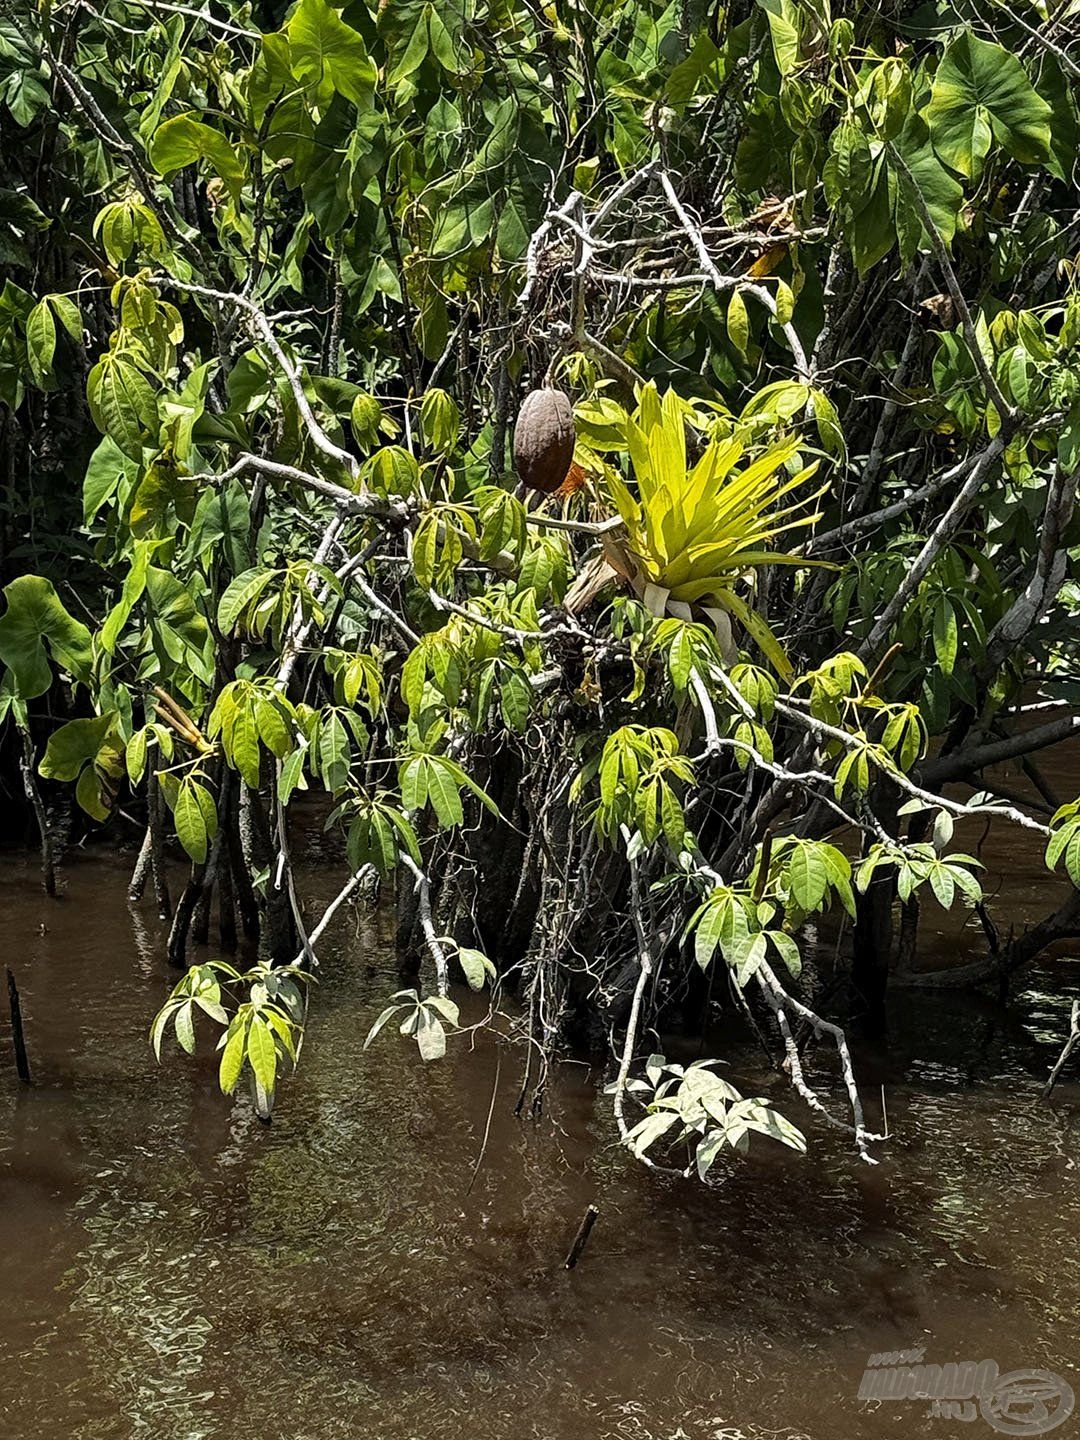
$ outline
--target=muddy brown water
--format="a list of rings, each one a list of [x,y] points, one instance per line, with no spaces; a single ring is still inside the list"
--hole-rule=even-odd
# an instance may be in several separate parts
[[[34,1087],[17,1085],[5,1017],[0,1026],[0,1440],[206,1440],[243,1435],[269,1440],[459,1440],[739,1440],[994,1435],[981,1417],[971,1424],[928,1416],[926,1401],[859,1402],[856,1392],[869,1354],[924,1346],[928,1362],[995,1360],[1002,1370],[1046,1368],[1080,1385],[1080,1066],[1045,1105],[1038,1092],[1065,1034],[1080,967],[1066,952],[1035,967],[1009,1008],[950,994],[899,996],[885,1049],[857,1058],[874,1125],[884,1084],[893,1136],[875,1169],[860,1162],[844,1136],[817,1124],[747,1043],[731,1048],[731,1077],[749,1093],[769,1093],[808,1133],[806,1158],[761,1141],[716,1190],[654,1178],[618,1152],[598,1076],[579,1063],[562,1065],[538,1125],[513,1118],[518,1059],[504,1054],[485,1157],[470,1193],[496,1073],[491,1041],[457,1042],[445,1062],[425,1067],[392,1029],[363,1053],[365,1031],[399,981],[384,922],[352,913],[331,933],[299,1076],[284,1085],[272,1127],[217,1095],[210,1046],[193,1063],[169,1048],[160,1067],[147,1047],[146,1029],[169,984],[156,929],[124,903],[130,856],[78,851],[67,860],[62,901],[40,895],[33,857],[0,859],[4,952],[20,978]],[[1016,919],[1048,910],[1060,888],[1010,835],[987,859],[1006,878]],[[561,1264],[587,1202],[602,1210],[581,1265],[570,1273]],[[931,923],[927,940],[944,954],[978,953],[978,937]],[[832,1057],[820,1050],[809,1061],[813,1082],[835,1087]],[[335,876],[320,869],[315,884],[331,895]],[[1054,1433],[1080,1434],[1080,1414]]]

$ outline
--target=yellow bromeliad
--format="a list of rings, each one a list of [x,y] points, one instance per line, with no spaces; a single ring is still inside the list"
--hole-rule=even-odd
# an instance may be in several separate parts
[[[637,500],[614,467],[604,466],[608,489],[626,528],[626,547],[636,564],[629,578],[653,614],[668,612],[690,618],[690,604],[698,604],[717,623],[729,614],[740,622],[779,669],[789,669],[786,658],[764,621],[735,591],[734,586],[757,566],[776,564],[808,565],[806,559],[767,548],[779,535],[814,523],[820,516],[805,509],[822,491],[783,507],[778,502],[804,486],[818,468],[816,462],[791,475],[785,468],[801,447],[797,436],[774,445],[739,469],[747,441],[739,433],[711,439],[699,461],[690,469],[687,464],[686,423],[693,410],[671,389],[662,398],[651,384],[641,392],[638,410],[625,421],[625,437],[639,496]]]

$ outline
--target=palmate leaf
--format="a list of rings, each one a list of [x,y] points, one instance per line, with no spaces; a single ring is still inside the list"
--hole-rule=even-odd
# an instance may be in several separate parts
[[[93,418],[99,429],[113,440],[124,455],[136,461],[140,459],[143,446],[155,441],[158,422],[156,399],[148,381],[136,366],[122,355],[109,354],[97,363],[90,372],[87,382],[87,399]]]

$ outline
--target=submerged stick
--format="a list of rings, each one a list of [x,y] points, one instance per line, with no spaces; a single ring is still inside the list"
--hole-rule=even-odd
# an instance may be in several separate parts
[[[151,874],[159,919],[165,922],[171,918],[172,909],[165,864],[165,804],[157,774],[151,771],[147,779],[149,826],[151,834]]]
[[[19,761],[25,792],[34,814],[39,833],[43,887],[47,896],[56,897],[55,864],[53,842],[45,807],[35,779],[34,766],[35,759],[32,740],[28,729],[22,729],[22,753]]]
[[[589,1204],[586,1209],[581,1221],[573,1243],[565,1261],[565,1267],[568,1271],[575,1268],[588,1242],[593,1227],[599,1215],[599,1208],[594,1204]]]
[[[26,1084],[31,1084],[31,1076],[25,1043],[19,993],[13,973],[9,967],[5,967],[6,973],[12,1031],[12,1038],[17,1072],[20,1080]]]
[[[1043,1098],[1048,1100],[1064,1067],[1080,1040],[1080,1000],[1074,1000],[1071,1011],[1070,1034],[1051,1072],[1043,1092]]]

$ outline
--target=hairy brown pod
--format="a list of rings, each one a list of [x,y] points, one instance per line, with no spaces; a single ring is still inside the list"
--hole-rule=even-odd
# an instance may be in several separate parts
[[[555,492],[565,481],[573,459],[575,437],[571,401],[563,391],[552,388],[542,388],[533,391],[526,397],[519,411],[514,432],[514,464],[519,477],[526,486],[546,494]]]

